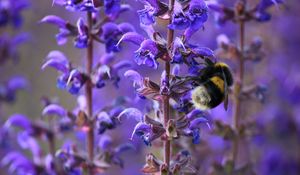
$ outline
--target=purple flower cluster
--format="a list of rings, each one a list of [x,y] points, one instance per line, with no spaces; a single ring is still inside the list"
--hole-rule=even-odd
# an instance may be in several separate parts
[[[285,1],[281,0],[261,0],[258,4],[251,8],[247,9],[247,10],[243,15],[242,17],[244,21],[249,21],[254,20],[258,22],[267,22],[271,19],[271,15],[268,11],[269,8],[275,5],[278,6],[278,5],[283,3]],[[221,25],[226,23],[228,21],[235,21],[237,20],[235,14],[235,9],[231,7],[228,7],[222,4],[217,3],[213,2],[209,3],[208,7],[212,10],[216,12],[215,17],[217,23]]]
[[[200,131],[206,123],[210,129],[210,123],[208,114],[196,108],[191,102],[191,92],[198,86],[196,78],[204,74],[203,69],[205,69],[215,61],[215,55],[211,49],[190,43],[191,36],[196,32],[203,27],[208,18],[208,8],[205,1],[198,0],[193,0],[189,3],[176,1],[172,4],[165,5],[162,1],[148,1],[141,1],[145,6],[144,10],[139,10],[140,24],[147,35],[147,37],[136,32],[128,32],[122,36],[117,45],[118,46],[124,42],[130,42],[139,46],[135,53],[135,57],[134,61],[139,65],[145,65],[154,69],[158,69],[160,61],[165,63],[165,70],[161,74],[160,83],[157,83],[148,77],[144,77],[135,70],[127,70],[124,75],[133,81],[133,85],[138,97],[144,99],[153,101],[152,107],[144,112],[135,108],[127,108],[121,114],[130,118],[134,118],[137,122],[133,130],[131,138],[138,137],[148,146],[157,145],[164,141],[164,151],[172,149],[168,146],[170,141],[175,142],[178,150],[185,149],[179,142],[185,137],[190,137],[193,144],[200,144]],[[165,161],[161,161],[151,153],[146,159],[146,165],[142,171],[145,173],[154,173],[159,172],[168,174],[177,172],[184,173],[186,166],[196,171],[190,160],[185,159],[191,155],[185,154],[186,157],[182,160],[178,157],[171,160],[172,156],[164,157]],[[158,19],[169,21],[167,35],[166,39],[163,32],[156,30],[155,26]],[[189,76],[181,76],[181,69],[186,69]],[[186,164],[181,164],[176,161],[187,161]],[[178,36],[174,36],[174,30],[178,32]],[[171,112],[168,111],[172,111],[172,119],[168,118]],[[170,65],[174,65],[171,72]],[[171,11],[166,7],[171,6]],[[173,102],[171,106],[170,101]],[[172,164],[173,160],[175,165]]]
[[[104,87],[107,81],[112,81],[117,86],[120,79],[118,73],[120,69],[130,66],[130,64],[126,61],[116,62],[114,52],[119,52],[120,48],[116,46],[119,39],[124,33],[135,31],[132,25],[128,23],[117,24],[113,22],[117,14],[123,12],[128,9],[120,8],[123,6],[118,2],[113,2],[105,1],[104,8],[107,16],[103,19],[98,19],[97,17],[100,12],[92,1],[73,2],[71,1],[54,1],[54,3],[65,6],[68,10],[77,11],[91,11],[93,15],[93,30],[89,28],[82,18],[78,19],[77,25],[73,25],[57,16],[51,15],[44,17],[40,22],[53,24],[59,28],[60,33],[56,35],[58,45],[65,44],[70,37],[74,39],[74,46],[83,49],[88,47],[88,43],[93,40],[105,45],[107,53],[101,57],[99,61],[95,66],[92,75],[87,75],[87,73],[76,68],[72,68],[70,63],[64,54],[58,51],[53,51],[48,54],[47,59],[42,68],[43,69],[49,66],[54,68],[63,73],[58,77],[57,86],[61,89],[67,89],[72,94],[78,94],[82,86],[88,81],[92,81],[93,85],[98,88]],[[94,32],[89,33],[90,30]]]
[[[1,31],[0,40],[0,66],[5,66],[5,63],[11,60],[15,63],[17,63],[20,57],[19,50],[19,46],[28,40],[28,35],[24,33],[17,31],[22,27],[23,21],[21,14],[23,10],[28,9],[29,3],[25,0],[21,0],[13,1],[9,0],[5,0],[0,2],[0,27]],[[19,75],[20,76],[12,76],[7,80],[2,79],[0,85],[0,105],[5,102],[11,103],[16,100],[16,93],[20,90],[28,88],[28,82],[23,76]]]

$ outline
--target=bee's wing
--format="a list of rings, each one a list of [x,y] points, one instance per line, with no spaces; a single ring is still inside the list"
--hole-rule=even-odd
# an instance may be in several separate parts
[[[228,106],[228,86],[225,74],[223,70],[223,67],[222,70],[222,74],[224,82],[224,107],[227,112]]]

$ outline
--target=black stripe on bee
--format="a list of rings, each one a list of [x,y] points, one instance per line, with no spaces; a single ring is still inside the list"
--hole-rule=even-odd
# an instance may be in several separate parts
[[[208,105],[210,107],[208,108],[213,108],[217,106],[223,101],[224,97],[224,93],[222,93],[220,88],[213,82],[210,80],[207,81],[207,82],[202,85],[206,88],[206,89],[211,98],[211,100]]]

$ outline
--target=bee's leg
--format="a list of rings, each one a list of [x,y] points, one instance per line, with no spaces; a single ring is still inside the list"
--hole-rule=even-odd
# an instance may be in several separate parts
[[[173,85],[177,85],[175,86],[181,85],[190,81],[194,81],[194,77],[189,76],[185,77],[177,77],[179,76],[175,77],[177,80]]]

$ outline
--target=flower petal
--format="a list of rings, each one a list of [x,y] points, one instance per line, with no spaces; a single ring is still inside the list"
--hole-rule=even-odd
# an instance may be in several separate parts
[[[101,65],[105,64],[105,65],[109,64],[113,62],[115,58],[113,53],[106,53],[102,55],[99,61],[101,64]]]
[[[17,140],[21,148],[22,147],[24,149],[29,149],[33,155],[34,161],[42,161],[40,160],[41,150],[39,144],[36,139],[35,139],[28,134],[28,132],[20,132],[19,134],[18,132]]]
[[[55,50],[49,53],[46,58],[47,58],[47,61],[42,65],[42,69],[43,71],[46,67],[50,67],[49,66],[54,68],[57,69],[57,70],[65,73],[66,72],[68,72],[69,68],[69,62],[67,58],[62,52]]]
[[[62,106],[55,104],[51,104],[47,106],[43,109],[42,115],[45,116],[49,116],[56,115],[60,117],[64,117],[67,116],[67,112]]]
[[[135,32],[135,30],[132,24],[124,22],[122,24],[121,22],[118,26],[118,27],[122,33]]]
[[[24,77],[20,76],[15,76],[11,78],[10,78],[9,82],[8,80],[7,88],[10,90],[14,91],[27,88],[28,86],[28,82]]]
[[[124,75],[127,79],[128,78],[133,81],[133,85],[135,88],[139,88],[143,86],[143,77],[137,72],[133,70],[129,70],[125,72]]]
[[[209,124],[209,122],[206,118],[202,117],[198,117],[200,118],[197,118],[191,121],[190,124],[189,129],[193,130],[198,129],[200,129],[202,123],[203,124],[207,124],[208,128],[211,128]]]
[[[118,115],[117,119],[118,118],[120,121],[122,116],[126,116],[128,118],[126,119],[131,118],[132,118],[139,122],[142,121],[143,121],[143,113],[139,110],[136,108],[128,108],[124,110]]]
[[[8,129],[12,127],[12,126],[19,127],[26,130],[31,128],[31,122],[25,115],[19,114],[13,114],[13,116],[12,114],[6,122],[5,121],[4,128]]]
[[[98,145],[101,150],[105,151],[109,150],[112,146],[112,138],[110,136],[106,135],[102,135],[99,140]]]
[[[115,155],[116,153],[117,155],[129,150],[135,150],[135,148],[132,144],[126,143],[124,144],[122,144],[117,147],[116,147],[114,151],[115,151]]]
[[[104,0],[104,4],[105,10],[104,10],[106,15],[113,16],[117,15],[121,9],[121,1],[119,0]]]
[[[146,124],[142,122],[138,122],[133,131],[130,139],[133,140],[134,135],[141,136],[151,133],[151,129],[152,130],[150,125]]]
[[[139,45],[144,41],[144,37],[141,35],[135,32],[127,32],[129,33],[125,33],[121,38],[116,45],[118,46],[120,43],[124,41],[133,43],[134,44]]]
[[[46,16],[39,22],[43,23],[47,23],[55,25],[59,27],[60,28],[66,28],[66,21],[63,19],[57,16],[53,15],[49,15],[47,16]]]
[[[193,110],[186,115],[186,118],[190,121],[194,120],[195,118],[204,117],[205,115],[206,114],[202,111],[197,109],[195,109]]]
[[[197,47],[192,49],[195,54],[196,52],[196,54],[201,56],[204,57],[214,57],[214,54],[212,50],[206,47]]]

